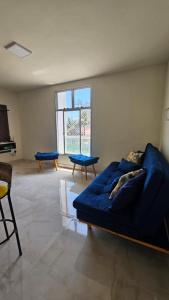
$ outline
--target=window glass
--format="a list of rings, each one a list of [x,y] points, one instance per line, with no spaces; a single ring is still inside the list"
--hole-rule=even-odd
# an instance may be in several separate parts
[[[64,152],[64,142],[63,127],[63,111],[58,111],[56,115],[57,119],[56,120],[57,124],[56,122],[58,130],[57,131],[57,144],[58,152],[61,154],[65,153]]]
[[[82,89],[78,89],[74,90],[74,106],[77,107],[90,107],[91,95],[91,89],[89,88],[80,88]]]
[[[82,109],[81,112],[81,153],[85,154],[83,155],[89,155],[90,157],[91,143],[91,109]]]
[[[79,154],[80,152],[80,121],[79,123],[80,117],[80,112],[78,111],[65,111],[64,114],[64,119],[65,137],[65,153],[75,154]]]
[[[72,91],[65,91],[57,93],[58,104],[57,108],[60,109],[72,108]]]

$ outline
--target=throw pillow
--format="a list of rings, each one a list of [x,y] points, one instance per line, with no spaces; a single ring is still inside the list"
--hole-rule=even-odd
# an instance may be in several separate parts
[[[145,179],[146,172],[143,169],[141,173],[140,173],[136,176],[128,180],[114,196],[112,199],[110,210],[113,211],[119,210],[124,208],[135,201],[139,196],[143,187],[143,186]]]
[[[114,196],[127,181],[132,178],[138,175],[142,172],[143,172],[143,169],[138,169],[140,170],[137,170],[127,173],[123,175],[119,178],[118,182],[112,191],[109,198],[110,199]]]
[[[118,168],[124,172],[128,172],[140,169],[140,165],[137,164],[131,161],[130,161],[123,159],[122,159],[118,167]]]
[[[140,164],[141,163],[141,159],[142,153],[138,152],[131,151],[128,155],[127,157],[127,161],[134,162],[132,163]]]

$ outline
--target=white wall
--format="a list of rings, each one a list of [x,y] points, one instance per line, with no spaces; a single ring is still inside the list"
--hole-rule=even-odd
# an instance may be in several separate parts
[[[9,108],[8,117],[9,125],[10,135],[15,141],[17,146],[17,150],[16,155],[12,155],[11,153],[6,153],[0,154],[0,161],[6,161],[6,162],[19,159],[22,158],[22,154],[21,137],[20,123],[19,106],[19,101],[17,96],[16,93],[11,92],[5,89],[0,88],[0,104],[8,105],[7,106],[8,110]]]
[[[131,149],[144,149],[147,142],[151,142],[159,147],[162,106],[163,104],[166,69],[166,65],[159,65],[118,73],[113,75],[105,76],[64,84],[57,85],[32,91],[19,93],[21,116],[22,128],[23,154],[24,158],[32,159],[35,152],[53,150],[56,148],[55,116],[54,93],[57,91],[74,87],[91,86],[93,91],[92,104],[93,108],[92,117],[92,129],[93,133],[92,142],[93,155],[100,155],[100,167],[103,168],[111,161],[120,159],[126,156]]]
[[[168,64],[166,80],[165,93],[164,103],[163,107],[162,116],[162,122],[161,139],[161,149],[166,158],[169,160],[169,111],[167,117],[167,111],[165,110],[169,108],[169,64]]]

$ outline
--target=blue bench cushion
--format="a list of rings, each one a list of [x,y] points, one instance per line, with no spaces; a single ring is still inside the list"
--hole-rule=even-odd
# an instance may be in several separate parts
[[[38,152],[35,154],[35,159],[38,160],[51,160],[58,159],[59,155],[60,154],[56,151],[54,152],[50,152],[46,153]]]
[[[79,165],[84,166],[89,166],[94,164],[98,162],[99,158],[99,157],[86,156],[81,154],[77,154],[79,155],[70,155],[69,158],[71,161],[72,162]]]

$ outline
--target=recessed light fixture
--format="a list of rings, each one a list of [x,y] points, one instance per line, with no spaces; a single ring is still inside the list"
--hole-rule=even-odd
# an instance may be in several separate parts
[[[4,48],[17,56],[21,58],[23,58],[31,54],[33,52],[23,46],[13,41],[13,42],[10,43],[5,46]]]

